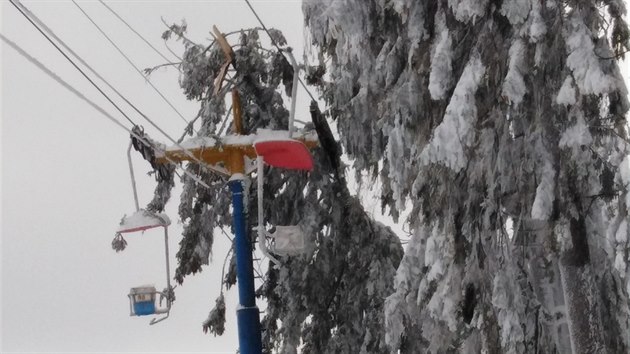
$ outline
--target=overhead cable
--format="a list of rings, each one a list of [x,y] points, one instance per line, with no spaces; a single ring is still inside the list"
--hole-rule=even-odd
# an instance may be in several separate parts
[[[118,120],[106,111],[69,84],[43,64],[29,54],[15,43],[0,33],[0,38],[22,56],[64,87],[94,108],[115,124],[133,135],[135,134]],[[137,136],[135,137],[141,139],[141,138]]]
[[[104,83],[113,91],[132,108],[143,117],[145,116],[142,112],[121,93],[111,84],[84,60],[71,48],[60,38],[40,19],[36,15],[17,0],[16,0],[21,8],[25,11],[30,18],[34,20],[37,24],[53,38],[67,51],[77,60],[84,66],[89,70],[99,79]]]
[[[277,49],[280,52],[286,51],[286,49],[281,48],[275,41],[273,36],[271,34],[262,20],[251,4],[249,0],[244,0],[258,21],[269,37],[272,43]],[[317,100],[300,77],[298,75],[298,80],[307,93],[313,101],[317,101]]]
[[[124,19],[114,10],[103,1],[101,0],[97,0],[105,7],[116,17],[122,22],[135,34],[155,52],[161,57],[169,63],[173,64],[171,60],[169,59],[156,48],[143,36],[138,32]],[[181,71],[182,70],[178,68],[178,70],[180,70]]]
[[[208,169],[217,171],[217,169],[210,165],[208,165],[195,156],[188,150],[184,148],[167,133],[156,124],[125,97],[121,94],[110,84],[103,78],[61,40],[39,19],[27,8],[17,0],[19,6],[11,1],[14,5],[29,21],[33,25],[54,45],[61,54],[65,57],[83,74],[85,78],[89,80],[117,109],[132,125],[136,126],[137,124],[130,119],[85,73],[67,56],[65,52],[54,43],[33,21],[29,16],[30,15],[43,25],[42,27],[46,29],[53,36],[66,48],[82,63],[87,67],[113,90],[128,104],[139,114],[168,139],[177,146],[183,150],[186,155],[199,164],[208,168]]]
[[[174,139],[159,126],[151,119],[143,113],[130,103],[129,103],[140,115],[163,135],[170,141],[175,145],[181,149],[185,154],[200,165],[216,172],[222,172],[215,167],[204,162],[195,156],[187,149],[182,146],[179,142]],[[124,54],[98,26],[83,10],[77,3],[73,0],[73,2],[99,30],[110,42],[110,43],[116,47],[123,56],[128,59]],[[128,60],[130,64],[131,64],[137,69],[133,63]]]
[[[132,130],[128,128],[105,110],[87,97],[45,66],[45,65],[29,54],[15,43],[4,36],[5,35],[0,34],[0,38],[22,56],[37,67],[54,80],[82,100],[88,104],[116,125],[123,129],[132,136],[138,139],[144,144],[148,146],[158,153],[165,155],[164,151],[148,143],[148,141],[143,137],[137,134]],[[206,188],[210,188],[203,180],[187,171],[186,169],[182,168],[185,174]],[[165,159],[174,164],[177,165],[173,160],[165,156]]]
[[[72,0],[73,3],[83,14],[97,29],[109,42],[124,58],[135,70],[139,74],[144,78],[147,82],[158,94],[174,111],[183,121],[189,124],[188,120],[179,111],[149,79],[144,75],[142,71],[124,52],[102,29],[84,10],[75,0]]]
[[[94,82],[73,60],[36,24],[33,21],[24,11],[22,8],[26,8],[22,4],[18,5],[14,0],[10,0],[11,4],[43,35],[81,74],[123,115],[131,124],[135,126],[136,124],[132,119],[128,117],[116,103]]]

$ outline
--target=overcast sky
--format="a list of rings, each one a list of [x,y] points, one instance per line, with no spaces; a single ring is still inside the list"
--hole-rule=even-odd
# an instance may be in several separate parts
[[[221,268],[228,245],[224,237],[217,234],[212,264],[199,275],[189,277],[176,291],[177,299],[168,320],[154,326],[148,326],[149,318],[130,318],[127,294],[130,287],[150,283],[160,289],[165,286],[163,240],[160,230],[127,236],[128,246],[124,252],[116,254],[109,246],[120,218],[134,209],[126,158],[128,134],[51,79],[2,42],[1,52],[2,162],[2,261],[0,345],[3,352],[179,352],[234,353],[238,346],[235,327],[236,288],[227,293],[227,334],[217,338],[202,333],[201,325],[219,293]],[[70,1],[22,1],[94,68],[172,136],[180,136],[185,124],[123,59]],[[106,1],[167,56],[172,57],[159,38],[164,29],[161,16],[169,23],[187,19],[190,39],[207,44],[212,24],[226,32],[256,26],[257,22],[244,1],[227,0],[223,1]],[[117,118],[124,120],[6,0],[1,5],[1,32]],[[81,5],[142,69],[164,61],[96,1],[80,1]],[[292,46],[302,53],[303,23],[299,0],[254,1],[253,5],[267,25],[281,29]],[[195,115],[199,105],[185,101],[177,84],[177,72],[171,68],[153,73],[152,81],[190,121]],[[170,229],[171,264],[174,271],[177,245],[181,237],[181,227],[177,222],[178,186],[167,210],[174,222]],[[135,162],[141,204],[149,202],[155,182],[144,174],[151,168],[138,157]],[[153,137],[168,141],[129,109],[125,109],[135,122],[142,123]],[[173,43],[172,50],[181,53],[181,46]],[[300,107],[306,115],[308,106]]]

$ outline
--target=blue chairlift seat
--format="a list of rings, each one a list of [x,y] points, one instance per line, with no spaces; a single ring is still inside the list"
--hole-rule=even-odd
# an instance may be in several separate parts
[[[130,291],[129,296],[132,306],[132,315],[139,316],[143,316],[156,314],[156,307],[155,303],[156,299],[156,291],[155,287],[151,286],[142,286],[140,287],[132,288]]]
[[[134,311],[137,316],[142,316],[151,315],[155,314],[155,305],[154,301],[143,301],[139,302],[135,302],[134,305]]]

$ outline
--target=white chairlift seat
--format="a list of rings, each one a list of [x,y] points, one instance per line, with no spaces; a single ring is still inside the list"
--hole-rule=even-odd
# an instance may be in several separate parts
[[[143,209],[141,209],[129,216],[124,216],[121,221],[117,233],[128,233],[148,230],[153,228],[169,226],[171,222],[167,215],[160,213],[153,213]]]
[[[285,226],[277,225],[275,228],[275,232],[267,234],[274,240],[274,242],[271,250],[278,255],[287,256],[291,256],[298,255],[304,252],[305,248],[305,235],[302,229],[299,225],[291,225]]]

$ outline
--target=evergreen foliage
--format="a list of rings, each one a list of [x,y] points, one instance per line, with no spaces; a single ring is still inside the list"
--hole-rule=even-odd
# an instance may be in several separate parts
[[[340,132],[342,146],[354,161],[354,168],[380,176],[384,186],[380,199],[395,218],[408,202],[413,206],[408,221],[414,232],[396,276],[395,291],[385,303],[386,341],[391,351],[445,353],[624,353],[630,351],[628,295],[629,186],[628,141],[625,115],[628,110],[627,91],[616,62],[628,47],[628,28],[622,16],[627,12],[622,1],[458,0],[424,1],[326,0],[302,2],[311,41],[318,48],[320,63],[312,67],[311,82],[318,83]]]

